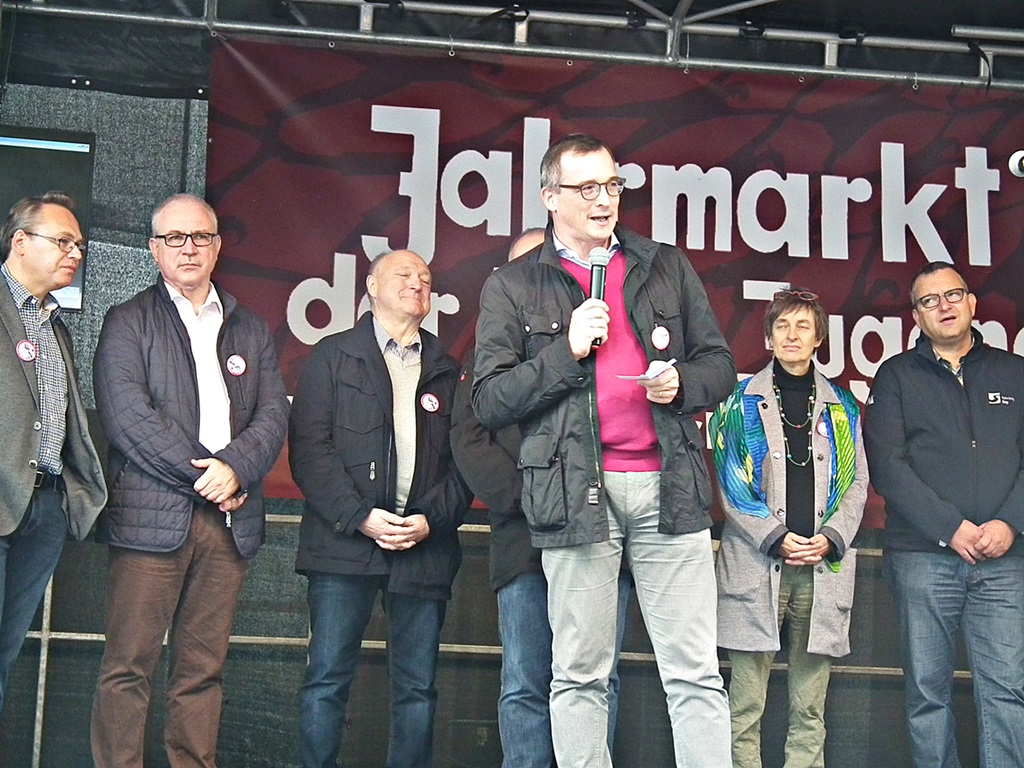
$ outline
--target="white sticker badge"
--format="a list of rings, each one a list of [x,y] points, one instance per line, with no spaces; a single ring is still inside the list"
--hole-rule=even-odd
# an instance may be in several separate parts
[[[246,362],[244,358],[236,353],[227,358],[226,367],[229,373],[234,376],[240,376],[246,371]]]
[[[432,413],[438,411],[440,404],[438,398],[434,395],[430,393],[426,393],[420,397],[420,401],[421,407],[426,411]]]
[[[31,362],[35,360],[37,356],[37,350],[35,345],[29,340],[22,340],[17,343],[16,348],[16,355],[24,362]]]
[[[669,346],[670,338],[670,333],[666,327],[658,325],[653,330],[651,336],[651,340],[654,347],[659,350],[664,350]]]

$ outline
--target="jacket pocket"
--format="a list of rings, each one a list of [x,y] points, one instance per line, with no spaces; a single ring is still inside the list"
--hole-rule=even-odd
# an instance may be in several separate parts
[[[558,452],[558,442],[555,436],[542,434],[525,437],[520,450],[518,466],[523,473],[522,507],[531,529],[540,532],[561,530],[568,523],[568,505],[564,462]]]
[[[340,457],[347,471],[360,494],[365,498],[376,498],[377,479],[383,475],[384,467],[380,465],[384,457],[383,437],[384,417],[374,401],[367,400],[361,404],[357,403],[341,412],[342,418],[337,419],[334,428],[334,450]]]
[[[686,360],[685,333],[685,320],[680,300],[678,296],[678,287],[668,293],[663,293],[655,287],[653,293],[648,285],[647,295],[650,302],[653,324],[651,331],[656,327],[663,327],[668,331],[669,345],[661,354],[674,356],[681,360]]]
[[[560,315],[524,314],[523,319],[523,327],[528,355],[529,359],[536,357],[540,351],[557,339],[567,333],[567,321]]]
[[[849,613],[853,606],[855,586],[857,549],[848,547],[840,563],[840,569],[839,573],[826,574],[835,578],[830,579],[834,585],[835,608],[842,613]]]
[[[686,451],[692,468],[698,499],[703,510],[709,509],[712,502],[712,492],[710,475],[702,448],[703,436],[691,417],[686,417],[683,423],[683,428],[686,445]]]
[[[740,603],[747,606],[767,604],[772,594],[771,575],[775,561],[762,555],[748,544],[734,535],[727,538],[723,536],[716,561],[716,575],[720,602]]]

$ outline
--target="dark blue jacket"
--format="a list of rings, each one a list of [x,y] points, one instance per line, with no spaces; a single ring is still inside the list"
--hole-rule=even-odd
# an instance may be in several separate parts
[[[936,361],[930,342],[922,333],[915,348],[888,359],[879,369],[874,380],[864,420],[865,443],[872,484],[886,502],[885,546],[889,549],[956,553],[938,542],[949,542],[964,518],[978,524],[998,518],[1018,532],[1024,530],[1024,358],[985,345],[979,332],[974,330],[974,345],[963,360],[963,387],[953,373]],[[1020,535],[1007,554],[1024,554]]]
[[[489,566],[491,586],[496,591],[524,573],[542,573],[540,551],[532,546],[529,528],[521,507],[522,474],[517,465],[522,438],[518,424],[510,425],[496,432],[489,431],[480,423],[472,409],[471,394],[473,379],[474,351],[471,347],[465,361],[455,395],[451,440],[454,457],[460,471],[477,497],[487,506],[490,529]]]
[[[397,453],[395,445],[391,378],[373,331],[372,315],[366,314],[348,331],[326,337],[316,345],[306,363],[293,402],[289,435],[289,457],[292,475],[305,497],[296,571],[356,575],[389,575],[389,592],[446,601],[461,561],[457,530],[472,499],[469,490],[453,464],[449,438],[451,415],[458,367],[433,335],[421,329],[421,372],[416,394],[416,463],[405,514],[424,514],[431,528],[428,537],[407,551],[388,552],[357,530],[373,507],[395,511]],[[423,396],[429,394],[438,399],[435,411],[423,407]]]
[[[173,551],[183,544],[190,526],[194,504],[205,503],[192,487],[203,471],[191,465],[190,460],[212,455],[199,441],[199,405],[195,366],[188,334],[162,280],[124,303],[110,309],[105,318],[94,360],[94,389],[101,422],[110,444],[107,466],[109,502],[100,518],[99,539],[117,547],[156,552]],[[225,314],[218,343],[218,352],[230,401],[231,443],[213,455],[231,466],[248,498],[232,516],[232,534],[240,555],[253,558],[264,538],[264,504],[261,482],[279,455],[287,429],[288,403],[267,323],[237,303],[231,295],[218,288]],[[244,373],[237,376],[226,373],[227,359],[236,354],[246,362]]]

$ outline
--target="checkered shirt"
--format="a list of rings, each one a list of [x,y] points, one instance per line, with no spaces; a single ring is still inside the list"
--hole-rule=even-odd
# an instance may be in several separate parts
[[[60,308],[55,299],[49,293],[42,304],[19,282],[11,275],[5,262],[0,269],[6,280],[24,326],[27,341],[31,342],[36,351],[34,365],[39,394],[41,422],[41,438],[39,456],[39,469],[57,475],[61,473],[63,464],[61,455],[66,433],[66,416],[68,405],[68,384],[67,371],[56,337],[53,325]]]

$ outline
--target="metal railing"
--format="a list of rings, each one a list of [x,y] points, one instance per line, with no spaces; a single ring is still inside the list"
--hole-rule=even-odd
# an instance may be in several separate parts
[[[359,0],[284,0],[287,16],[272,23],[235,20],[221,15],[217,0],[205,0],[201,14],[191,15],[183,3],[171,7],[176,13],[137,11],[68,6],[47,2],[15,2],[3,0],[0,5],[5,10],[78,19],[208,30],[210,35],[244,35],[323,40],[330,45],[343,42],[447,49],[453,56],[462,51],[594,60],[686,68],[779,73],[801,76],[824,76],[896,82],[1024,90],[1024,64],[1003,77],[995,65],[1002,58],[1024,59],[1024,30],[952,27],[952,41],[920,40],[867,35],[851,37],[792,29],[758,28],[753,34],[768,46],[787,43],[812,44],[820,49],[819,63],[795,64],[771,60],[764,46],[748,47],[749,58],[690,57],[687,52],[697,38],[743,38],[752,33],[733,25],[701,22],[706,13],[687,19],[660,13],[637,24],[622,16],[539,11],[517,14],[501,6],[485,8],[426,2],[405,2],[401,4],[403,14],[473,19],[483,23],[505,23],[513,26],[512,42],[472,40],[446,30],[436,36],[397,34],[381,31],[391,6]],[[660,40],[662,53],[598,50],[580,45],[542,45],[534,42],[533,28],[538,25],[570,25],[575,28],[631,29]],[[976,75],[956,75],[914,71],[910,65],[905,69],[873,69],[841,61],[841,50],[853,47],[883,51],[898,50],[969,58],[975,62]],[[356,8],[358,22],[350,27],[311,24],[303,10],[318,7],[329,9]],[[653,13],[657,10],[638,0],[630,2]]]
[[[53,643],[104,643],[105,637],[102,633],[90,632],[56,631],[51,628],[53,607],[52,579],[43,598],[41,629],[30,632],[28,637],[39,642],[39,665],[37,673],[32,768],[41,767],[50,648]],[[309,640],[308,631],[304,636],[270,635],[232,635],[229,642],[232,647],[306,648]],[[500,658],[502,650],[498,644],[442,643],[440,647],[441,656],[451,658]],[[887,678],[901,678],[904,672],[897,667],[862,665],[837,665],[832,668],[832,674],[839,676]],[[620,653],[620,661],[627,663],[653,667],[656,661],[652,652],[627,652]],[[293,526],[300,524],[301,516],[289,514],[269,514],[266,519],[269,526]],[[464,536],[489,536],[489,525],[464,524],[459,531]],[[386,641],[375,640],[363,640],[362,647],[364,651],[378,654],[386,651]],[[857,550],[860,557],[879,558],[883,552],[879,549],[862,547]],[[775,663],[772,667],[773,671],[784,673],[788,668],[785,663]],[[969,672],[957,671],[956,679],[969,679]],[[722,660],[723,668],[729,668],[729,661]],[[717,539],[712,544],[717,548]]]

